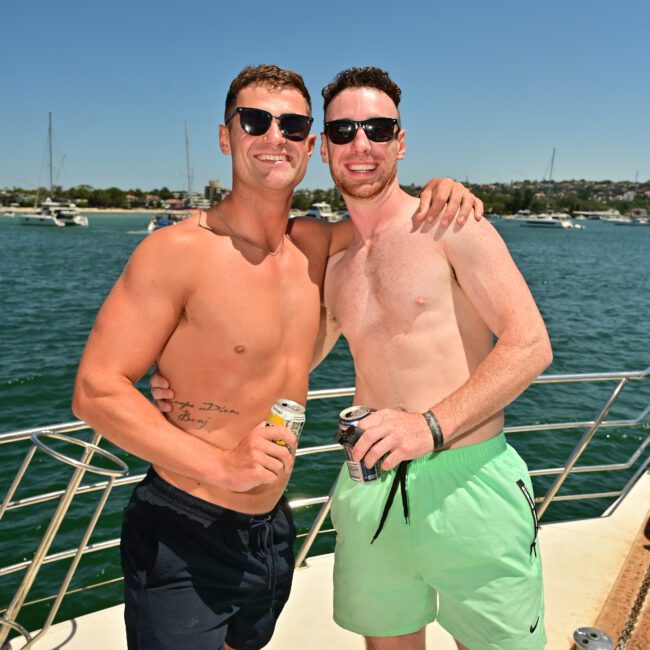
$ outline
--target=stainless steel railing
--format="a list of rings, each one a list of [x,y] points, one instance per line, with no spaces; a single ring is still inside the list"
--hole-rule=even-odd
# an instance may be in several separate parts
[[[127,476],[128,468],[119,458],[100,447],[101,436],[95,433],[90,443],[68,435],[89,428],[84,422],[75,421],[42,428],[35,428],[0,434],[0,445],[31,440],[31,445],[0,507],[0,522],[6,512],[58,500],[58,505],[32,559],[0,567],[0,578],[13,573],[25,571],[22,582],[5,610],[0,610],[0,649],[13,628],[27,640],[23,648],[30,648],[50,627],[65,595],[82,590],[112,583],[119,579],[108,580],[79,589],[69,590],[71,580],[83,555],[119,546],[119,538],[89,544],[90,537],[113,488],[138,483],[144,475]],[[650,456],[647,452],[650,441],[650,433],[646,435],[626,462],[581,466],[577,463],[599,429],[639,426],[644,423],[650,412],[650,403],[633,419],[606,420],[607,416],[629,382],[645,380],[650,374],[650,367],[642,371],[546,375],[540,376],[533,384],[564,384],[580,382],[612,382],[616,384],[592,420],[550,423],[505,427],[506,434],[573,429],[585,429],[584,433],[562,466],[532,470],[530,476],[555,476],[553,482],[543,497],[538,498],[538,516],[542,518],[551,502],[603,498],[623,498],[650,464]],[[65,489],[14,500],[14,496],[34,456],[39,450],[75,469]],[[75,496],[98,491],[102,494],[77,547],[48,555],[53,541]],[[637,465],[637,470],[621,490],[579,494],[558,495],[558,491],[570,474],[627,470]],[[326,496],[291,500],[290,505],[294,510],[320,504],[320,508],[296,556],[296,566],[304,566],[308,554],[327,517],[335,484]],[[25,602],[41,566],[71,558],[72,562],[56,595]],[[47,600],[55,600],[40,632],[33,637],[17,621],[21,607]],[[354,387],[310,391],[308,400],[353,396]],[[76,459],[53,448],[43,439],[56,439],[83,448],[81,459]],[[338,443],[298,449],[296,457],[339,451]],[[86,472],[107,476],[106,480],[80,485]],[[110,470],[90,463],[96,453],[114,464]]]

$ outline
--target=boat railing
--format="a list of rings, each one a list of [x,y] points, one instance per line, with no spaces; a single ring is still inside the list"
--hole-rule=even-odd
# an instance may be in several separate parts
[[[24,572],[24,576],[11,601],[0,613],[0,649],[13,629],[27,640],[23,648],[31,647],[51,626],[64,597],[73,593],[117,582],[121,577],[74,589],[68,589],[80,561],[84,555],[119,546],[119,538],[90,543],[90,539],[113,488],[139,483],[145,474],[130,475],[127,465],[118,456],[100,447],[102,437],[94,431],[90,442],[69,434],[91,429],[81,420],[49,426],[27,429],[0,434],[0,445],[32,441],[27,453],[0,506],[0,523],[7,512],[58,500],[58,504],[32,559],[0,567],[0,579],[13,573]],[[608,515],[625,496],[650,464],[650,432],[640,437],[640,443],[625,462],[591,465],[577,465],[578,461],[598,431],[607,428],[637,427],[645,422],[650,412],[650,402],[632,419],[606,419],[628,383],[646,379],[650,374],[650,367],[641,371],[542,375],[533,384],[565,384],[581,382],[610,382],[615,385],[603,403],[598,405],[594,420],[557,422],[504,427],[506,434],[567,430],[585,430],[563,465],[531,470],[531,476],[554,476],[553,480],[545,495],[536,499],[538,515],[540,520],[552,502],[607,498],[617,499],[602,515]],[[65,488],[18,499],[14,498],[36,452],[44,453],[72,468],[72,474]],[[75,496],[94,492],[102,492],[77,547],[53,553],[49,551]],[[585,493],[557,494],[570,474],[628,470],[638,467],[620,490]],[[322,532],[322,527],[329,512],[336,480],[327,495],[312,498],[294,499],[288,504],[295,510],[316,505],[322,505],[307,533],[299,536],[304,538],[296,557],[296,567],[306,566],[306,558],[318,534]],[[28,602],[27,597],[42,565],[71,559],[69,568],[56,594]],[[33,636],[17,621],[21,608],[49,600],[54,601],[39,633]],[[354,387],[309,391],[308,401],[354,396]],[[340,451],[341,447],[336,443],[297,449],[296,457]],[[59,450],[51,444],[54,439],[81,448],[80,458],[76,458]],[[86,473],[101,475],[103,480],[91,483],[80,484]],[[103,464],[92,464],[95,454],[103,458]]]

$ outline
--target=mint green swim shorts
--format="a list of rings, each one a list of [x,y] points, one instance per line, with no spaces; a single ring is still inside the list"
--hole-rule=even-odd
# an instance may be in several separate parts
[[[346,465],[342,469],[332,503],[332,520],[337,532],[334,574],[334,620],[342,627],[362,635],[384,637],[412,633],[436,619],[453,637],[472,650],[540,650],[545,647],[543,583],[532,488],[526,464],[501,434],[487,442],[428,455],[410,463],[406,483],[411,519],[407,524],[398,496],[389,512],[383,531],[371,546],[396,470],[384,474],[381,479],[364,485],[350,480]]]

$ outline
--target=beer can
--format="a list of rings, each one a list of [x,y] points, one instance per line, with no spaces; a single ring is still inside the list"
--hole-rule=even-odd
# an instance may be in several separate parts
[[[372,467],[368,469],[363,462],[353,460],[352,455],[352,449],[363,433],[363,429],[358,426],[361,421],[373,412],[374,410],[357,404],[341,411],[339,417],[339,426],[337,440],[343,447],[346,455],[346,462],[350,478],[356,482],[367,483],[374,481],[381,477],[382,473],[379,462]]]
[[[293,432],[296,438],[296,446],[298,445],[298,441],[305,422],[305,407],[294,401],[282,398],[277,401],[271,408],[266,420],[269,425],[276,425],[283,426]],[[279,440],[275,443],[284,446],[286,446],[284,440]]]

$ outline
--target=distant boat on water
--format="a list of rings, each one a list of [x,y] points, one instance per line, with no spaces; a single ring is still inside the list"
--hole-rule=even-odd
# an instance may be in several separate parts
[[[550,210],[550,185],[552,177],[556,150],[554,147],[550,163],[549,183],[546,195],[546,209],[544,213],[536,214],[531,214],[528,210],[517,213],[518,218],[524,217],[524,221],[523,226],[553,229],[583,229],[585,225],[575,224],[569,214]],[[528,213],[525,217],[522,213]]]
[[[154,216],[150,221],[147,227],[147,231],[150,233],[165,227],[176,224],[188,217],[191,216],[192,212],[186,211],[184,212],[166,212],[154,215]]]
[[[165,227],[177,224],[193,214],[194,206],[192,202],[193,195],[192,188],[192,173],[190,161],[190,150],[187,121],[184,122],[185,138],[185,148],[187,172],[187,195],[185,201],[185,207],[180,211],[170,211],[158,213],[151,218],[146,230],[150,233]]]
[[[327,221],[333,220],[334,216],[330,204],[323,202],[316,202],[311,205],[306,212],[304,216],[309,217],[321,219]]]
[[[68,226],[77,226],[88,227],[89,223],[87,217],[81,214],[75,204],[69,201],[61,202],[57,202],[48,197],[43,203],[39,209],[34,212],[28,213],[23,213],[19,215],[19,222],[24,225],[51,226],[61,227]],[[53,196],[53,174],[52,151],[52,115],[50,111],[48,125],[49,174],[49,190],[50,196]]]
[[[565,229],[574,228],[574,225],[569,215],[565,213],[560,213],[550,212],[552,213],[531,214],[525,221],[523,225],[530,227],[557,228]]]

